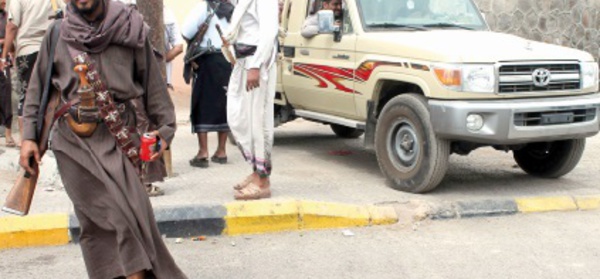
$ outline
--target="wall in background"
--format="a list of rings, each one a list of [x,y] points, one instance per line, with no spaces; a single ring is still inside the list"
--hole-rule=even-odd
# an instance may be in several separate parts
[[[597,61],[600,56],[600,0],[474,0],[482,12],[486,14],[486,19],[492,30],[513,34],[530,39],[584,50],[595,56]]]

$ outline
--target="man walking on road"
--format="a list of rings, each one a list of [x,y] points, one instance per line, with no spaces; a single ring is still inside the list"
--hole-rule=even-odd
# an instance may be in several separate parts
[[[93,279],[120,278],[143,278],[178,279],[186,277],[176,265],[163,241],[155,220],[151,204],[138,174],[140,169],[137,148],[139,140],[135,130],[136,120],[131,101],[140,97],[146,104],[144,111],[156,129],[150,132],[162,142],[160,151],[153,153],[151,160],[158,160],[174,137],[175,129],[175,117],[174,108],[148,38],[148,30],[141,15],[134,9],[110,0],[72,0],[68,7],[65,20],[56,29],[53,25],[45,38],[32,76],[24,109],[24,139],[21,151],[20,165],[28,171],[33,171],[28,162],[32,156],[39,162],[39,150],[35,140],[37,119],[43,80],[48,66],[54,68],[50,84],[61,91],[62,108],[69,108],[57,121],[54,127],[51,145],[65,189],[72,202],[81,227],[80,244],[89,277]],[[74,101],[80,94],[78,87],[85,83],[86,76],[92,87],[80,92],[92,92],[100,114],[90,114]],[[96,125],[92,133],[82,135],[71,120],[81,116],[79,123]],[[53,61],[49,60],[54,32],[60,32]],[[87,66],[88,73],[79,78],[73,67]]]
[[[22,118],[24,101],[29,82],[30,77],[39,52],[42,40],[56,13],[55,9],[63,9],[65,5],[63,0],[47,0],[39,1],[17,0],[11,0],[8,9],[8,22],[6,28],[6,35],[0,61],[0,71],[3,71],[7,64],[8,54],[15,49],[18,82],[17,83],[20,87],[19,93],[18,114],[18,123],[21,136],[17,145],[19,146],[23,138],[23,120]]]
[[[235,186],[235,198],[241,200],[258,199],[270,197],[271,154],[273,143],[274,117],[274,100],[277,75],[276,59],[278,42],[277,37],[279,29],[278,18],[278,0],[240,0],[235,8],[226,40],[235,43],[237,61],[233,70],[228,89],[227,111],[228,123],[240,149],[246,161],[252,165],[254,171],[242,182]]]

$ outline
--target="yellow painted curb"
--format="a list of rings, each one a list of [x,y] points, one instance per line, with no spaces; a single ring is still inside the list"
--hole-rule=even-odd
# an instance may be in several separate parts
[[[294,201],[253,201],[251,202],[237,202],[226,204],[227,214],[225,217],[226,227],[224,234],[231,235],[250,234],[285,231],[298,230],[298,202]]]
[[[515,200],[518,206],[519,212],[526,213],[540,212],[559,211],[573,211],[578,209],[577,205],[574,200],[570,197],[538,197],[536,198],[521,198]]]
[[[600,196],[596,196],[592,197],[575,197],[575,201],[577,205],[580,210],[592,210],[600,208]]]
[[[370,215],[370,225],[389,225],[394,224],[398,222],[398,216],[396,211],[393,207],[389,206],[368,206],[367,209]]]
[[[365,206],[360,206],[332,203],[305,201],[299,201],[299,207],[300,211],[301,229],[322,229],[329,228],[352,227],[367,226],[370,222],[370,216],[369,212]]]
[[[23,217],[6,217],[0,218],[0,249],[19,248],[37,246],[44,246],[63,245],[69,243],[68,218],[68,214],[46,214]]]

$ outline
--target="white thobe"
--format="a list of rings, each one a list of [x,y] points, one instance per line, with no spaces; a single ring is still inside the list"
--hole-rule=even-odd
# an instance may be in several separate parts
[[[238,59],[233,70],[228,89],[227,117],[230,128],[244,157],[252,166],[254,171],[264,177],[270,175],[272,167],[271,156],[273,141],[274,119],[274,100],[277,78],[277,68],[274,63],[277,48],[278,20],[278,0],[249,0],[253,2],[248,5],[237,26],[233,26],[237,36],[232,40],[238,43],[258,46],[255,54],[246,58]],[[246,91],[247,75],[247,70],[256,68],[260,69],[260,78],[259,87],[250,92]],[[232,18],[232,25],[236,20]]]

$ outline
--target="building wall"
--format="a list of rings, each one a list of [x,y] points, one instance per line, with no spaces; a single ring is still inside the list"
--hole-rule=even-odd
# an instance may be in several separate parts
[[[577,48],[592,53],[598,62],[600,55],[600,0],[474,0],[486,17],[491,30],[513,34],[533,40]]]

